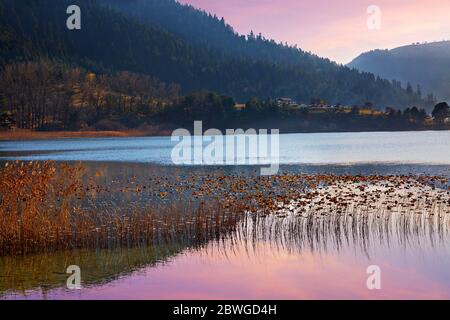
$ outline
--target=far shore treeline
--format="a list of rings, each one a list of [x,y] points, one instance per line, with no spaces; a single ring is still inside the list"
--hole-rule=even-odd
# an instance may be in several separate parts
[[[314,98],[307,104],[294,103],[290,100],[251,98],[244,103],[238,104],[233,98],[204,90],[181,96],[179,86],[175,84],[167,84],[151,76],[133,73],[127,71],[105,74],[96,74],[87,70],[48,60],[40,60],[36,62],[13,63],[6,65],[0,73],[1,95],[1,109],[0,124],[4,130],[13,128],[46,131],[74,131],[83,130],[106,131],[119,131],[133,129],[142,131],[158,129],[162,132],[182,126],[190,128],[195,120],[202,120],[205,127],[226,128],[278,128],[283,132],[340,131],[448,129],[450,125],[447,121],[450,114],[448,105],[444,103],[437,104],[430,116],[424,109],[413,106],[402,111],[391,108],[382,110],[368,101],[363,105],[330,105],[322,99]]]

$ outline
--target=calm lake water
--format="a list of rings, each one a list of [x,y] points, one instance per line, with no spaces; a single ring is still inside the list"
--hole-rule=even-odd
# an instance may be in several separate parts
[[[279,164],[348,164],[365,163],[438,164],[450,164],[450,131],[428,131],[424,132],[378,132],[342,133],[281,134],[279,141]],[[140,137],[138,138],[106,138],[84,139],[67,139],[28,141],[14,141],[0,142],[0,159],[45,160],[49,159],[63,161],[79,160],[84,161],[113,161],[151,163],[167,165],[172,165],[171,152],[177,142],[172,142],[170,137]],[[244,158],[235,160],[244,163]]]
[[[405,226],[401,216],[392,215],[392,228],[384,228],[388,221],[380,221],[369,229],[355,232],[320,221],[310,225],[297,218],[271,217],[243,220],[231,234],[194,246],[178,243],[155,247],[126,248],[118,250],[76,251],[35,255],[17,258],[0,258],[0,298],[7,299],[336,299],[450,299],[450,249],[449,218],[438,217],[434,225],[428,219],[414,220]],[[280,160],[282,172],[299,171],[311,173],[329,172],[354,174],[380,172],[384,174],[441,174],[450,176],[450,132],[398,132],[290,134],[280,136]],[[0,142],[0,159],[53,160],[69,161],[77,160],[98,162],[114,175],[143,176],[146,170],[157,170],[163,175],[172,173],[174,169],[163,165],[172,165],[170,154],[175,143],[166,137],[146,138],[70,139],[59,140]],[[68,290],[65,286],[67,276],[66,267],[73,264],[81,266],[83,286],[82,290]],[[367,289],[367,268],[373,264],[381,268],[381,290]],[[243,174],[248,174],[252,170],[229,168]]]

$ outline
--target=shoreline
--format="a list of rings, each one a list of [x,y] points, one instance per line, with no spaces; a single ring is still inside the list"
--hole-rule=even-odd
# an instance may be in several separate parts
[[[164,137],[171,136],[171,131],[167,130],[148,131],[142,130],[128,130],[106,131],[96,131],[92,130],[82,131],[36,131],[25,129],[18,129],[10,131],[0,131],[0,141],[16,141],[39,140],[62,139],[85,138],[113,138],[136,137]],[[356,130],[352,131],[348,130],[334,131],[325,131],[321,130],[313,131],[295,131],[297,132],[285,131],[279,133],[281,134],[313,133],[350,133],[373,132],[414,132],[437,131],[450,131],[450,129],[435,129],[425,128],[427,129],[413,130]]]
[[[112,138],[158,136],[169,136],[169,131],[152,132],[136,130],[116,131],[63,131],[49,132],[25,130],[16,130],[14,131],[0,131],[0,141],[12,141],[41,140],[60,139],[83,138]]]

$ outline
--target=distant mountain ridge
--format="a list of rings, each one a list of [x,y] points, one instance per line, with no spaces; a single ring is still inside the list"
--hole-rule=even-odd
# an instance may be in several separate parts
[[[361,54],[347,65],[352,68],[355,68],[361,71],[370,72],[381,77],[388,79],[393,79],[401,81],[405,86],[409,81],[414,88],[419,84],[424,94],[433,93],[440,100],[450,101],[450,41],[441,41],[437,42],[408,45],[388,50],[375,50]]]

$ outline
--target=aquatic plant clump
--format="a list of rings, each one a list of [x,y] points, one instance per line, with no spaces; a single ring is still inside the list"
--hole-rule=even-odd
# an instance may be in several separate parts
[[[23,163],[15,162],[5,164],[0,173],[0,193],[1,197],[0,218],[0,255],[20,255],[44,251],[64,250],[78,248],[108,248],[169,242],[198,243],[220,235],[224,231],[234,228],[239,217],[233,210],[225,209],[214,203],[207,204],[203,203],[193,206],[188,203],[183,207],[172,205],[158,206],[130,206],[129,208],[117,207],[112,203],[107,206],[85,205],[93,202],[92,192],[100,191],[99,187],[85,181],[83,165],[56,164],[52,162],[35,162]]]

